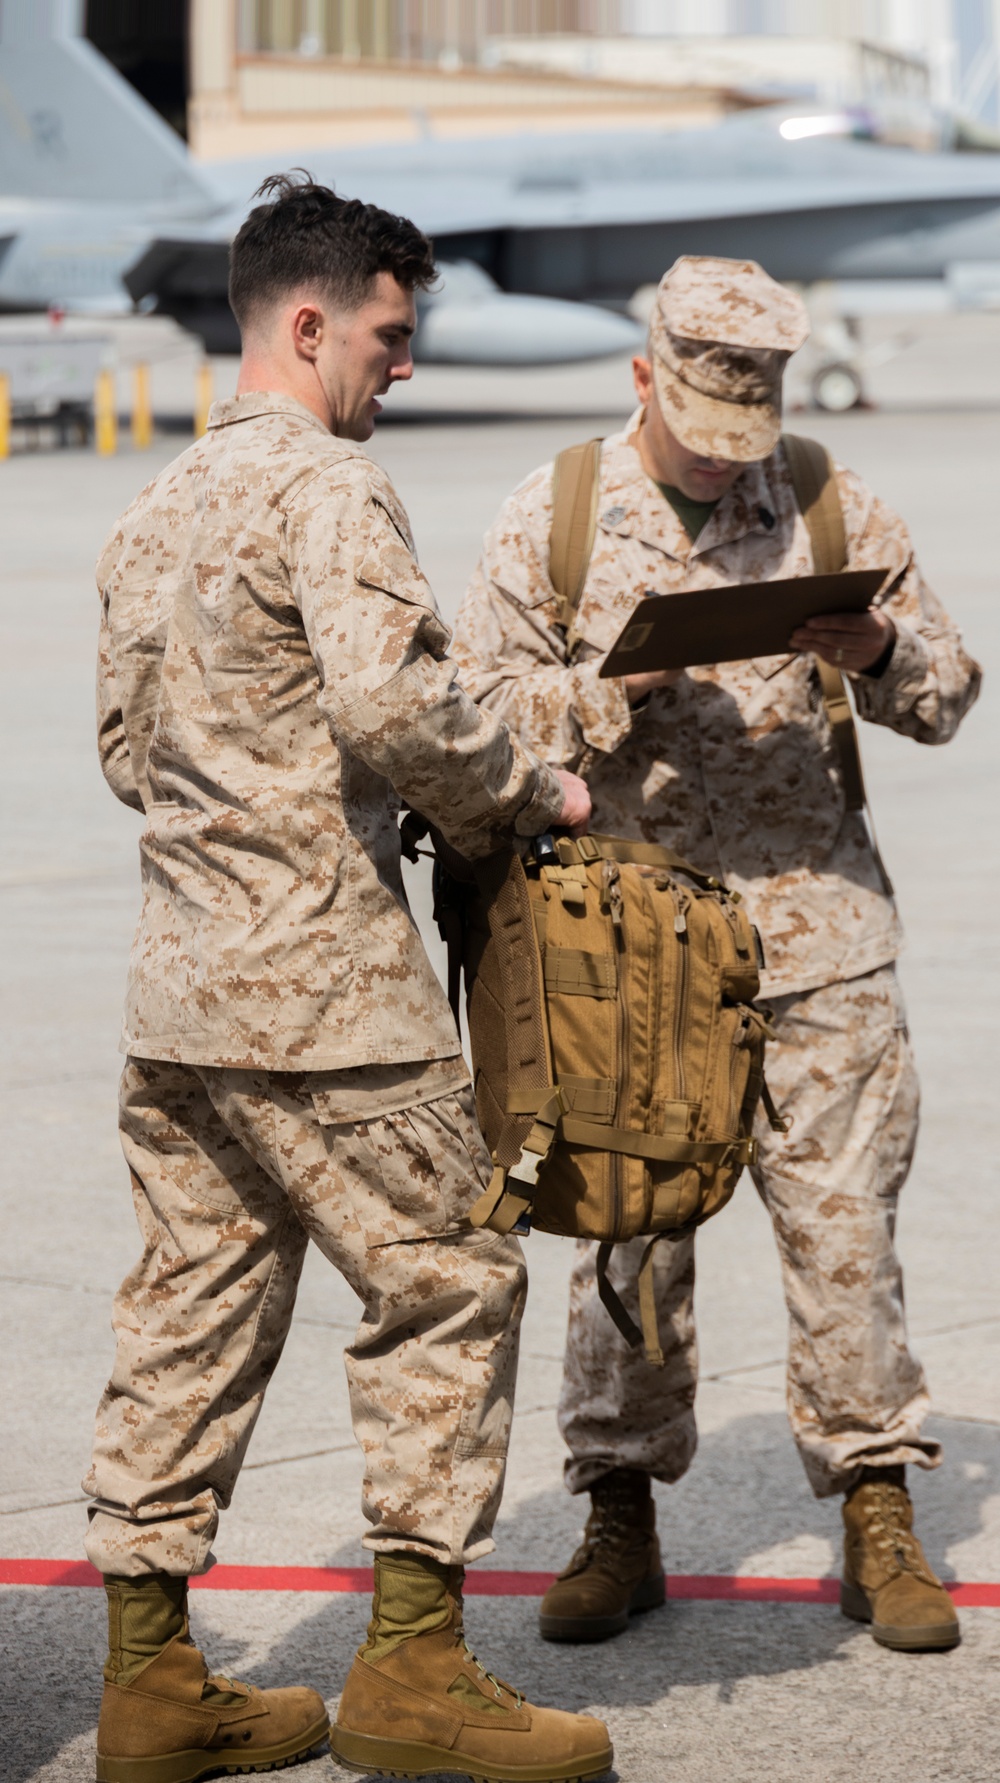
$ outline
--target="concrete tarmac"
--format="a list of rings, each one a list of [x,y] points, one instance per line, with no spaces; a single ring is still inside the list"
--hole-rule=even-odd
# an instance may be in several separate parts
[[[105,531],[142,482],[182,444],[176,436],[105,462],[83,452],[17,457],[0,467],[4,530],[2,589],[3,865],[3,1344],[6,1415],[0,1463],[0,1557],[79,1559],[86,1514],[81,1490],[95,1403],[109,1368],[111,1295],[138,1248],[114,1120],[121,993],[137,898],[137,819],[111,797],[100,777],[93,740],[94,559]],[[1000,1582],[1000,1358],[997,1056],[996,785],[1000,706],[992,678],[956,743],[936,752],[866,726],[863,745],[878,827],[910,939],[901,967],[924,1085],[924,1131],[899,1226],[912,1337],[929,1373],[944,1467],[913,1479],[921,1535],[946,1579]],[[885,1652],[829,1605],[674,1601],[603,1648],[552,1648],[538,1641],[532,1597],[471,1597],[470,1638],[487,1663],[545,1701],[598,1711],[611,1723],[621,1782],[933,1783],[986,1783],[998,1776],[995,1706],[1000,1611],[963,1610],[964,1644],[950,1655],[909,1657]],[[787,1432],[783,1407],[785,1319],[769,1225],[748,1182],[699,1240],[700,1449],[688,1478],[658,1496],[668,1572],[798,1578],[836,1574],[840,1507],[812,1499]],[[969,318],[935,328],[923,360],[915,347],[879,412],[794,422],[822,438],[910,520],[925,571],[989,669],[1000,646],[994,540],[1000,425],[999,318]],[[411,513],[423,564],[446,612],[454,611],[487,523],[512,484],[566,443],[612,429],[631,406],[625,365],[535,375],[423,371],[373,443]],[[308,1260],[295,1323],[215,1552],[231,1565],[361,1565],[360,1460],[351,1435],[340,1351],[358,1316],[352,1296],[316,1252]],[[94,1589],[19,1587],[4,1592],[2,1778],[10,1783],[71,1783],[91,1777],[103,1647],[103,1596]],[[527,1244],[531,1283],[507,1492],[488,1568],[553,1571],[567,1561],[584,1508],[564,1493],[555,1421],[570,1253],[568,1243],[534,1234]],[[367,1618],[364,1596],[205,1590],[194,1599],[195,1628],[216,1667],[266,1684],[299,1680],[320,1687],[332,1705]],[[321,1758],[297,1772],[305,1780],[346,1775]],[[417,876],[414,902],[427,926],[425,883]]]

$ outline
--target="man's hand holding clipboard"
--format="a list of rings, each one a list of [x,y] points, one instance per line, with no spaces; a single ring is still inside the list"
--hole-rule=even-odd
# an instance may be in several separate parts
[[[801,652],[813,652],[846,672],[863,672],[879,663],[895,637],[892,621],[871,604],[888,572],[876,569],[646,597],[635,609],[600,670],[601,678],[622,677],[633,705],[656,687],[669,686],[686,667]]]

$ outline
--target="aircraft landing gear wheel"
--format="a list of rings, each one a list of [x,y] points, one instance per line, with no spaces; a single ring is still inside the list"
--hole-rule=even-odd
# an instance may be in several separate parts
[[[860,405],[863,394],[860,376],[849,364],[835,363],[823,367],[812,380],[811,392],[814,403],[821,410],[832,413],[843,413]]]

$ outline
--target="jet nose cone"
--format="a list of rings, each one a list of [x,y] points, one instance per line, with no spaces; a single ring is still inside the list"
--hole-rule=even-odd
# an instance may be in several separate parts
[[[470,365],[540,365],[589,360],[642,349],[645,331],[635,322],[594,306],[536,297],[498,293],[475,301],[438,302],[430,305],[422,316],[414,344],[414,358],[425,363],[460,363]]]

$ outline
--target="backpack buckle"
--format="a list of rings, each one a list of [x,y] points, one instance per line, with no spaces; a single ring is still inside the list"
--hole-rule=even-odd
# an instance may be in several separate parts
[[[515,1180],[533,1188],[537,1186],[539,1169],[545,1158],[537,1153],[522,1149],[518,1158],[506,1173],[508,1181]]]

